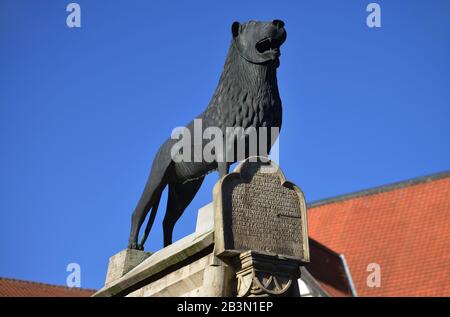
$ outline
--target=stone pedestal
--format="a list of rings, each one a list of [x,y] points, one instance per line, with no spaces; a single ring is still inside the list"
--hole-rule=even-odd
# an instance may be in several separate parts
[[[159,296],[237,296],[241,297],[268,296],[300,296],[297,281],[300,275],[300,267],[309,261],[309,251],[306,218],[306,206],[303,194],[299,188],[286,180],[278,167],[271,162],[265,163],[246,160],[231,173],[222,178],[215,186],[213,202],[199,210],[196,229],[194,233],[152,254],[134,250],[124,250],[111,257],[105,287],[92,296],[134,296],[138,297]]]
[[[194,233],[152,254],[121,277],[122,270],[116,268],[127,267],[132,254],[146,253],[141,251],[129,250],[124,250],[113,256],[108,269],[108,276],[106,286],[92,296],[97,297],[125,296],[130,297],[169,296],[232,296],[234,273],[232,267],[213,255],[214,243],[214,213],[212,203],[199,210],[196,229]],[[108,278],[112,274],[115,278]]]
[[[104,285],[109,285],[114,281],[118,279],[127,273],[132,269],[142,262],[151,255],[151,253],[138,250],[125,249],[110,258],[108,268],[106,280]]]

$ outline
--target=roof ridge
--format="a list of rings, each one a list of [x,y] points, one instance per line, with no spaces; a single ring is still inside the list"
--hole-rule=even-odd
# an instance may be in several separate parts
[[[67,289],[68,290],[87,291],[92,291],[94,292],[98,290],[88,288],[74,287],[70,287],[63,285],[51,284],[49,283],[32,281],[19,279],[16,278],[0,277],[0,281],[3,280],[18,283],[25,283],[29,284],[47,286],[51,287]]]
[[[307,204],[307,208],[312,208],[341,201],[348,200],[365,196],[373,195],[385,192],[403,188],[418,185],[424,183],[433,181],[445,178],[450,177],[450,169],[449,171],[445,171],[426,175],[384,185],[374,187],[362,190],[336,196],[315,201]]]

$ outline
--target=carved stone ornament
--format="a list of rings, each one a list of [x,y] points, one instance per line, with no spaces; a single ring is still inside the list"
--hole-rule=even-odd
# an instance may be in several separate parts
[[[299,262],[292,259],[280,258],[276,256],[264,254],[248,251],[235,258],[235,266],[237,270],[236,274],[237,282],[237,297],[261,297],[284,296],[299,296],[297,281],[299,277]]]

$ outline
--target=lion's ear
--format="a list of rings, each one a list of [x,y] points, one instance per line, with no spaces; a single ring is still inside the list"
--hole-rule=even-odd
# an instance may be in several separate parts
[[[238,36],[240,31],[240,26],[241,26],[239,22],[235,21],[236,22],[233,22],[232,26],[231,30],[232,28],[232,32],[233,38],[234,38]]]

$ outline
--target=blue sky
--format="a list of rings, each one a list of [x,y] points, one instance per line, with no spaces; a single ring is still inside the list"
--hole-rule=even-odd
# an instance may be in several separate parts
[[[132,212],[144,186],[155,152],[174,127],[186,124],[206,107],[218,81],[230,41],[230,28],[233,21],[283,19],[286,23],[288,38],[283,48],[278,77],[284,117],[280,145],[280,165],[288,178],[303,188],[308,202],[450,169],[450,4],[449,0],[417,1],[378,1],[382,10],[382,28],[371,29],[366,26],[366,6],[370,1],[172,1],[126,1],[80,0],[82,25],[79,30],[66,27],[66,1],[0,0],[0,276],[63,284],[66,280],[66,266],[73,261],[81,265],[81,287],[100,288],[105,280],[108,257],[126,247]],[[210,174],[202,188],[175,228],[175,240],[194,231],[197,209],[210,201],[212,188],[218,177]],[[147,250],[156,250],[162,247],[161,223],[166,202],[164,197],[152,232],[147,243]]]

